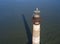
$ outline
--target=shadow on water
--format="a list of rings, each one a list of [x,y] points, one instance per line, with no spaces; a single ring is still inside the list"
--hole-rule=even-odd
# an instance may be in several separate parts
[[[30,29],[28,25],[25,17],[23,13],[22,15],[22,19],[23,17],[24,24],[26,31],[27,36],[28,40],[28,43],[26,44],[32,44],[32,35]]]

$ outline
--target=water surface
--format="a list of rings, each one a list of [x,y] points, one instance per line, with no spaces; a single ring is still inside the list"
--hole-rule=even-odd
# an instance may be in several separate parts
[[[28,23],[28,24],[30,27],[32,31],[32,22],[31,17],[32,19],[33,12],[36,7],[38,7],[41,12],[40,14],[41,18],[41,44],[60,44],[59,40],[60,42],[60,0],[0,0],[0,44],[26,44],[28,41],[25,28],[24,29],[24,25],[23,20],[21,15],[24,14]]]

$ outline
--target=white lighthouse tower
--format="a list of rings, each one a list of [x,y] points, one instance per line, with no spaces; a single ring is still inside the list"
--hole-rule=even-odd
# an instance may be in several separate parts
[[[33,24],[33,29],[32,40],[32,44],[40,44],[40,12],[37,7],[35,11],[34,11],[32,20]]]

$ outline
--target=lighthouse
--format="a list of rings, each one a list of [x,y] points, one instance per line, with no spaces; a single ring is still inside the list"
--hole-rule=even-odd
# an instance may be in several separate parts
[[[33,27],[33,31],[32,34],[33,32],[32,37],[32,44],[40,44],[40,12],[38,8],[37,7],[35,11],[34,9],[34,11],[32,19],[33,25],[32,29]]]

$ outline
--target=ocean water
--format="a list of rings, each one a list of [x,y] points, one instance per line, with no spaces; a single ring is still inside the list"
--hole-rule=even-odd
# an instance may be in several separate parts
[[[0,44],[27,44],[28,41],[25,28],[24,25],[24,23],[21,15],[24,14],[28,23],[29,26],[32,32],[32,18],[33,12],[37,6],[41,12],[40,11],[41,20],[40,18],[41,22],[41,44],[60,44],[60,0],[0,0]]]

